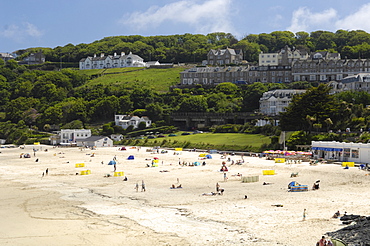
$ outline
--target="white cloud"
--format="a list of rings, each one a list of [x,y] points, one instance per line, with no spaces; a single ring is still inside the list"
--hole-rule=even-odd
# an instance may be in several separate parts
[[[24,22],[20,25],[13,24],[5,26],[3,31],[0,32],[0,36],[6,37],[6,38],[14,40],[16,42],[20,43],[24,40],[30,37],[37,38],[41,37],[43,34],[36,26],[28,22]]]
[[[121,24],[134,27],[134,28],[144,30],[175,23],[176,24],[185,24],[195,29],[195,32],[203,33],[220,32],[230,32],[234,31],[231,22],[231,4],[232,0],[208,0],[198,4],[193,0],[182,0],[165,5],[161,7],[156,6],[152,6],[144,12],[135,12],[124,16],[120,21]]]
[[[369,32],[370,32],[370,23],[369,19],[370,7],[370,3],[363,5],[358,11],[336,22],[335,25],[337,29],[350,30],[363,30]]]
[[[337,11],[331,8],[323,11],[319,13],[312,13],[308,8],[304,7],[300,7],[299,9],[294,11],[292,16],[291,25],[286,29],[295,33],[301,31],[306,31],[308,32],[318,30],[329,30],[333,28],[333,23],[337,18]]]
[[[30,23],[26,22],[27,23],[24,23],[26,33],[30,36],[33,37],[40,37],[42,36],[42,32],[34,25]]]

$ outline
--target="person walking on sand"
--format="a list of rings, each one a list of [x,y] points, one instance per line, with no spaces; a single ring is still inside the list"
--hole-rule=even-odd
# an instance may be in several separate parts
[[[305,221],[307,214],[306,209],[304,209],[303,214],[303,221]]]
[[[140,191],[145,192],[146,190],[145,184],[143,179],[142,181],[142,190]]]
[[[224,182],[227,182],[228,177],[227,179],[227,174],[228,173],[224,172]]]
[[[137,182],[134,189],[137,191],[135,192],[138,192],[139,186],[139,184]]]
[[[114,163],[114,172],[116,172],[116,163]]]
[[[219,183],[216,183],[216,192],[219,192],[220,188],[220,187]]]
[[[46,175],[48,175],[48,167],[45,172]]]

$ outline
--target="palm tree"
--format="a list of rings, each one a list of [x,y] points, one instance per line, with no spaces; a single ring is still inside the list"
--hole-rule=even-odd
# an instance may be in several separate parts
[[[312,128],[314,120],[315,121],[316,121],[316,117],[314,116],[306,115],[306,120],[308,121],[309,125],[309,133],[311,133]]]
[[[333,124],[332,120],[330,119],[332,118],[326,118],[324,122],[326,123],[327,127],[327,132],[329,132],[330,125],[331,127]]]

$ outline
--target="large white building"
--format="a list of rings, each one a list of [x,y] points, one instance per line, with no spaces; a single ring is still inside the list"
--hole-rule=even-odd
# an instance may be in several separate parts
[[[85,129],[62,129],[62,130],[58,132],[58,134],[50,138],[51,143],[52,145],[56,145],[60,144],[65,145],[70,144],[68,145],[76,144],[78,140],[86,139],[87,138],[91,137],[91,130]]]
[[[115,123],[117,126],[121,126],[123,129],[127,129],[128,127],[132,125],[134,128],[134,129],[139,127],[139,125],[141,122],[145,122],[146,126],[147,127],[151,126],[151,121],[148,117],[144,116],[140,117],[136,116],[124,115],[115,115]]]
[[[115,53],[112,55],[105,56],[102,52],[100,56],[93,55],[95,56],[93,57],[82,58],[79,62],[79,68],[80,70],[89,69],[98,69],[111,68],[134,67],[143,67],[147,66],[143,59],[139,56],[131,53],[131,51],[127,56],[123,51],[119,56]]]
[[[281,112],[285,112],[285,108],[288,106],[292,99],[294,95],[303,93],[306,91],[304,90],[280,89],[277,89],[277,90],[270,91],[263,93],[263,96],[259,99],[260,105],[260,112],[266,115],[271,116],[275,116],[279,114]]]
[[[331,141],[333,142],[321,141],[312,141],[312,147],[313,157],[317,159],[320,158],[337,160],[343,162],[367,163],[370,163],[370,144],[366,143],[351,143],[339,142]]]

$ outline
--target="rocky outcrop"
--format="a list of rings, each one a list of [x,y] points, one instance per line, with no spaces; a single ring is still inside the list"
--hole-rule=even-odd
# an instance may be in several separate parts
[[[339,239],[346,243],[349,246],[370,246],[370,215],[369,217],[357,215],[345,215],[339,219],[344,223],[342,224],[349,225],[337,231],[333,232],[329,232],[327,233],[330,237]]]

